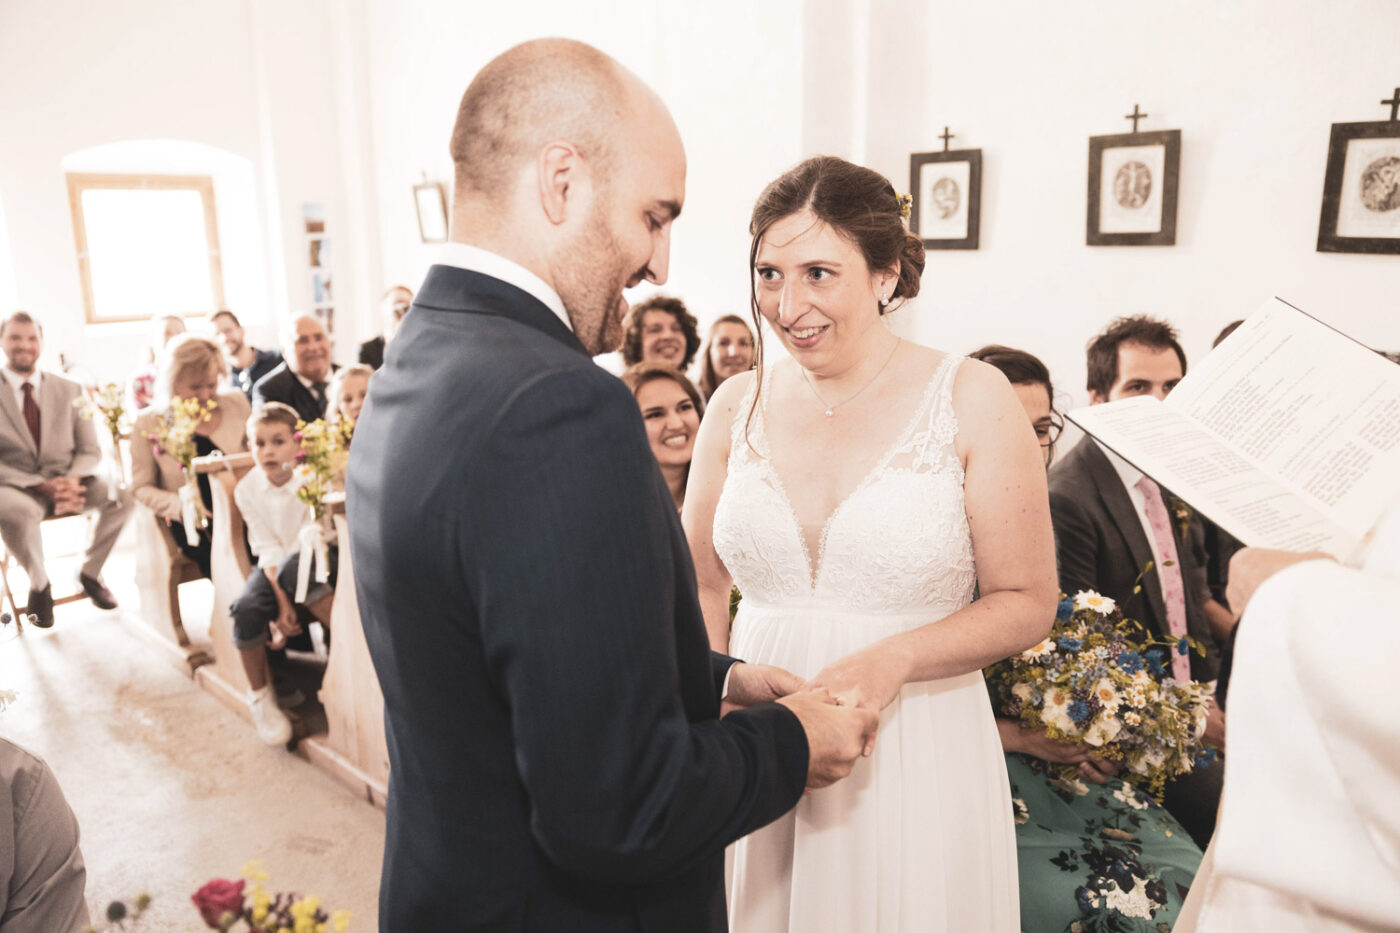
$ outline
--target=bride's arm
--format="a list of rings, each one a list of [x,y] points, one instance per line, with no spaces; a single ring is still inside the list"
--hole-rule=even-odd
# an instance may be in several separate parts
[[[754,375],[745,373],[730,378],[720,385],[711,400],[701,424],[694,450],[686,489],[682,520],[695,566],[700,602],[712,650],[727,654],[729,637],[729,599],[732,582],[729,572],[715,551],[713,543],[713,526],[715,509],[726,478],[730,441],[730,428],[738,406]]]
[[[954,393],[954,406],[959,424],[957,447],[965,462],[965,504],[975,554],[981,598],[951,616],[879,642],[826,668],[812,682],[849,701],[877,710],[890,703],[904,684],[941,679],[972,672],[1037,643],[1047,635],[1053,622],[1058,595],[1053,536],[1043,460],[1030,423],[1006,379],[992,367],[969,359],[959,367]]]

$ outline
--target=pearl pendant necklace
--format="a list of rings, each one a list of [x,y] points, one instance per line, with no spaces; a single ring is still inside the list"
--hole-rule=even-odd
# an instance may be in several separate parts
[[[834,417],[835,409],[851,401],[862,393],[877,381],[886,369],[903,342],[899,337],[891,352],[872,379],[850,396],[843,400],[834,404],[828,404],[817,391],[805,369],[799,367],[803,380],[811,392],[825,408],[824,416],[829,419]]]

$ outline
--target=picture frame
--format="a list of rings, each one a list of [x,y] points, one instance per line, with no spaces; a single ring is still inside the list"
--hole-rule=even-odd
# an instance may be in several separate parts
[[[912,197],[910,230],[921,239],[926,249],[978,249],[980,242],[980,193],[982,173],[982,149],[938,151],[911,154],[909,190]]]
[[[446,195],[443,185],[438,182],[425,181],[413,186],[414,199],[421,241],[425,243],[446,243],[448,236],[448,220]]]
[[[1324,181],[1321,211],[1316,249],[1320,252],[1379,254],[1400,254],[1400,120],[1332,124]]]
[[[1175,246],[1181,140],[1180,129],[1089,137],[1089,148],[1086,244],[1092,246]]]

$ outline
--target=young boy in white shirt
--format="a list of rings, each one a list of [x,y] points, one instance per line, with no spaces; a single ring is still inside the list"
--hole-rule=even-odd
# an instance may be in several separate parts
[[[237,485],[233,495],[244,520],[248,544],[258,562],[230,609],[233,621],[233,637],[251,688],[250,705],[259,739],[270,745],[284,745],[291,737],[292,725],[279,707],[270,679],[267,646],[280,647],[287,637],[301,633],[297,604],[292,601],[298,570],[301,530],[310,520],[309,507],[298,499],[292,468],[300,447],[295,436],[298,416],[290,406],[272,401],[256,408],[247,423],[249,442],[257,465]],[[334,593],[334,576],[328,584],[313,581],[302,606],[326,623]],[[329,548],[331,574],[336,566],[336,548]]]

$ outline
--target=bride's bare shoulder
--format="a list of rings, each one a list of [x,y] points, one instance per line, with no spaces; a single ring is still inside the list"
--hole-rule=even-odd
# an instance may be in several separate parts
[[[756,378],[756,372],[752,370],[731,376],[718,386],[706,406],[706,417],[718,416],[723,418],[726,423],[731,422],[735,412],[742,404]]]

